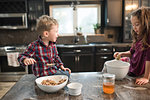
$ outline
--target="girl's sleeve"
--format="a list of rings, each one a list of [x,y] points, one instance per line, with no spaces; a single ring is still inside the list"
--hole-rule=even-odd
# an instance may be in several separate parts
[[[55,57],[55,61],[57,68],[60,68],[61,65],[63,65],[63,63],[60,58],[58,54],[57,48],[55,44],[54,46]]]
[[[133,49],[133,45],[130,49],[131,56],[132,55],[134,55],[132,54],[136,51]]]
[[[31,58],[33,56],[34,52],[34,47],[33,43],[30,43],[27,48],[23,53],[19,55],[18,60],[18,61],[22,66],[26,66],[25,65],[23,62],[24,59],[27,58]]]

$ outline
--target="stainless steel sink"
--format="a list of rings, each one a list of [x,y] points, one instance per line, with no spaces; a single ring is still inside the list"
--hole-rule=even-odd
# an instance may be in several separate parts
[[[89,43],[89,45],[94,44],[111,44],[111,42],[93,42]]]

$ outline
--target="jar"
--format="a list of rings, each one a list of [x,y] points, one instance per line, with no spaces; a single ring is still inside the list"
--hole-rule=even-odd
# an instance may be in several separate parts
[[[103,74],[103,92],[107,94],[113,94],[115,90],[115,75],[114,74],[110,74],[106,73],[107,74]]]

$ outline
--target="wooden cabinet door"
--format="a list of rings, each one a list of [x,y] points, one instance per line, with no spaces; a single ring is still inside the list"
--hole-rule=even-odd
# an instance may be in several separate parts
[[[95,62],[96,66],[96,70],[97,72],[101,72],[103,68],[105,62],[109,60],[112,60],[113,59],[112,54],[97,54],[96,57],[96,64]]]
[[[72,72],[76,72],[77,70],[77,66],[76,68],[77,65],[75,61],[76,61],[75,57],[76,58],[74,54],[63,54],[59,56],[61,57],[61,59],[64,64],[65,69],[66,68],[70,68]]]
[[[78,58],[78,71],[83,72],[90,72],[95,71],[94,62],[94,61],[93,57],[94,59],[93,54],[85,54],[83,55],[79,55]]]
[[[122,26],[122,0],[107,0],[107,18],[106,23],[107,21],[107,26]]]

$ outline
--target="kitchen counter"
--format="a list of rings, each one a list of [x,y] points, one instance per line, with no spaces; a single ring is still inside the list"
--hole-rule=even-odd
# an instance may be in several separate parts
[[[58,49],[59,47],[62,48],[69,48],[84,47],[91,47],[106,46],[110,46],[114,47],[112,46],[121,47],[130,47],[131,45],[131,43],[115,43],[101,42],[96,42],[98,43],[94,43],[80,44],[57,44]],[[0,56],[7,56],[5,55],[9,52],[20,52],[21,53],[26,49],[27,45],[18,45],[14,46],[0,46]]]
[[[57,47],[60,47],[63,48],[61,47],[66,48],[81,47],[91,47],[104,46],[115,46],[119,47],[117,46],[122,47],[127,46],[131,46],[131,43],[90,43],[86,44],[57,44]]]
[[[55,93],[47,93],[40,90],[37,86],[35,82],[36,77],[34,75],[30,74],[24,75],[11,89],[2,99],[3,100],[44,100],[105,100],[109,99],[114,100],[149,100],[150,96],[150,84],[148,84],[141,87],[145,87],[146,89],[137,90],[138,88],[137,89],[133,88],[127,88],[130,86],[134,87],[139,85],[135,85],[134,83],[135,79],[130,77],[126,77],[125,79],[118,81],[120,80],[115,81],[115,93],[110,95],[111,94],[106,94],[102,92],[102,74],[99,72],[85,72],[83,73],[73,73],[72,72],[71,77],[69,82],[79,82],[83,84],[82,93],[81,95],[77,96],[70,96],[66,87],[63,89]]]
[[[94,43],[80,44],[57,44],[57,47],[66,47],[64,48],[68,47],[66,48],[79,47],[87,47],[102,46],[131,46],[131,43],[109,43],[105,42],[107,43],[103,42],[97,42],[99,43]],[[16,45],[18,46],[0,46],[0,52],[11,52],[15,51],[18,52],[22,52],[26,49],[27,45],[18,45],[20,46]]]

